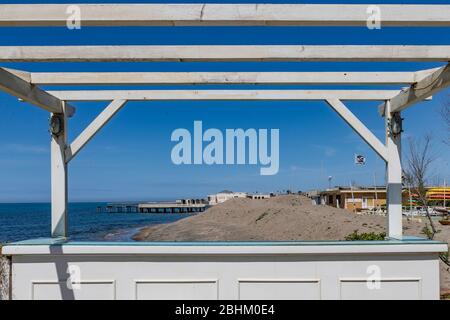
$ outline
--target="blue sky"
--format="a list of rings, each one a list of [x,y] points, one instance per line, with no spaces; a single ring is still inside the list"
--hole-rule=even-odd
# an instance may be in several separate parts
[[[361,185],[373,184],[374,173],[378,184],[384,184],[384,164],[368,146],[323,102],[223,102],[174,101],[170,102],[135,102],[127,104],[119,113],[69,165],[69,196],[71,201],[108,201],[165,199],[204,195],[225,189],[253,192],[274,191],[288,189],[302,190],[327,187],[327,176],[333,176],[332,185],[348,185],[352,180]],[[25,45],[188,44],[202,45],[217,44],[410,44],[450,45],[449,28],[384,28],[380,30],[340,27],[331,28],[289,27],[211,27],[207,28],[183,27],[155,27],[151,28],[83,28],[79,30],[68,30],[64,28],[0,28],[0,45]],[[50,170],[49,135],[47,129],[48,113],[30,105],[18,102],[16,98],[0,91],[0,202],[23,202],[50,201]],[[177,166],[171,163],[170,153],[174,143],[169,140],[172,130],[179,128],[192,129],[194,120],[202,120],[204,128],[256,128],[280,128],[280,172],[274,176],[259,176],[259,166],[208,166],[204,165]],[[442,63],[126,63],[5,63],[1,66],[32,71],[372,71],[412,71],[440,66]],[[450,93],[448,89],[435,96],[433,101],[421,103],[404,112],[405,139],[432,133],[438,158],[434,165],[434,181],[450,180],[450,148],[441,142],[447,132],[438,111]],[[376,102],[347,102],[350,108],[383,142],[384,122],[377,114]],[[76,103],[77,111],[69,124],[71,140],[105,107],[106,103]],[[352,159],[355,153],[364,154],[367,158],[366,166],[355,166]],[[336,1],[308,1],[308,3],[332,3]],[[307,88],[303,86],[283,86],[282,88]],[[369,89],[373,88],[357,86],[352,89]],[[448,3],[448,1],[434,1],[431,3]],[[224,88],[221,86],[210,86],[206,88]],[[314,90],[322,87],[308,86]],[[258,88],[239,86],[235,88]],[[191,86],[177,86],[187,89]],[[275,86],[262,86],[267,89]]]

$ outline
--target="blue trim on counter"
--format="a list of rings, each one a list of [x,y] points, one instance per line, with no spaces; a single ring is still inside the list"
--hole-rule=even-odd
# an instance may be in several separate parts
[[[64,238],[39,238],[4,244],[5,245],[27,245],[78,246],[318,246],[353,245],[389,245],[434,244],[446,244],[448,243],[417,237],[404,237],[402,240],[392,239],[381,241],[326,241],[328,240],[320,241],[195,241],[197,242],[170,241],[144,242],[146,241],[124,242],[106,242],[98,241],[94,242],[90,241],[70,241],[70,239]]]

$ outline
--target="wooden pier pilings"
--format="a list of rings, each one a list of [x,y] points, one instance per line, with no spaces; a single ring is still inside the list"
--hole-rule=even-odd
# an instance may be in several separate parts
[[[97,207],[97,212],[117,213],[138,213],[138,204],[132,205],[113,204],[109,204],[104,207]]]
[[[163,207],[165,208],[159,207],[140,207],[139,209],[139,213],[165,213],[176,214],[191,213],[195,213],[202,212],[206,210],[206,206],[198,207],[189,206],[187,207]]]
[[[205,204],[198,204],[166,203],[143,203],[139,204],[109,204],[104,207],[97,207],[97,212],[118,213],[140,213],[163,214],[183,214],[204,212],[208,206]]]

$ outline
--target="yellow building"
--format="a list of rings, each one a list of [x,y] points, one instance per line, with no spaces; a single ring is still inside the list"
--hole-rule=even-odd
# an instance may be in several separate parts
[[[378,187],[355,187],[351,188],[347,187],[339,187],[333,188],[320,192],[320,203],[345,209],[354,212],[360,212],[366,210],[372,210],[376,208],[385,208],[386,202],[386,189],[383,185]],[[448,201],[450,205],[450,187],[444,187],[434,186],[427,188],[427,200],[434,204],[438,202]],[[410,202],[410,197],[408,189],[404,188],[403,191],[403,203],[406,207]],[[412,190],[411,198],[414,206],[417,201],[417,195]]]
[[[439,187],[431,187],[427,189],[427,193],[426,195],[428,200],[431,201],[450,201],[450,187],[441,187],[437,186]]]
[[[349,210],[350,211],[357,211],[370,210],[381,207],[386,205],[386,187],[349,188],[337,187],[336,188],[328,189],[322,192],[321,193],[321,202],[324,204]]]

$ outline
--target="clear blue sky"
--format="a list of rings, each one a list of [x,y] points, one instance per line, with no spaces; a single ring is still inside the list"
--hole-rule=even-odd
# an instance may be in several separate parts
[[[140,200],[200,196],[226,189],[254,192],[273,191],[288,189],[302,190],[327,187],[327,176],[333,176],[332,185],[348,185],[351,179],[360,185],[372,185],[375,172],[378,184],[384,184],[384,164],[368,146],[323,102],[149,102],[129,103],[69,165],[69,193],[71,201]],[[87,28],[68,30],[64,28],[0,28],[0,45],[28,45],[187,44],[414,44],[450,45],[449,28],[384,28],[380,30],[340,27],[331,28],[289,27],[223,27]],[[30,105],[18,102],[16,98],[0,91],[0,202],[21,202],[50,201],[50,169],[49,136],[47,127],[48,113]],[[259,166],[176,166],[171,163],[170,153],[174,143],[170,141],[171,132],[177,128],[192,128],[194,120],[202,120],[205,128],[280,128],[280,172],[274,176],[259,176]],[[21,63],[15,64],[7,63],[2,66],[31,71],[372,71],[412,71],[443,65],[434,63],[126,63]],[[450,92],[446,90],[435,96],[433,101],[419,104],[404,112],[406,137],[420,137],[431,132],[434,136],[434,147],[439,156],[434,166],[435,181],[450,180],[450,148],[441,142],[447,133],[438,112]],[[377,103],[349,102],[348,105],[383,142],[384,123],[377,113]],[[75,117],[70,120],[70,139],[74,138],[104,107],[105,103],[78,103]],[[353,164],[354,153],[366,154],[367,164],[361,168]],[[306,1],[310,3],[332,3],[336,1]],[[434,1],[431,3],[448,3],[448,1]],[[299,85],[288,88],[306,88]]]

